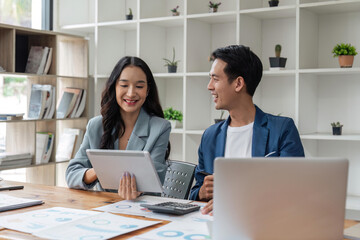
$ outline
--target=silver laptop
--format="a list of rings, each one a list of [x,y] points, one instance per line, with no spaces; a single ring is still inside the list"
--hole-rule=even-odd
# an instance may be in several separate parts
[[[343,239],[344,218],[347,187],[348,160],[344,158],[257,158],[235,159],[218,158],[215,160],[214,207],[213,240],[253,239],[272,240],[293,239],[335,240]]]

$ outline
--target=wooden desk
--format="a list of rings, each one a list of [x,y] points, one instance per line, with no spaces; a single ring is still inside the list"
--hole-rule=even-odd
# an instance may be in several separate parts
[[[24,190],[2,191],[0,193],[5,193],[12,196],[26,198],[43,200],[45,203],[41,205],[9,211],[3,212],[2,211],[1,216],[18,213],[54,207],[64,207],[87,210],[105,205],[109,203],[113,203],[122,200],[116,193],[102,192],[95,192],[80,190],[69,189],[69,188],[40,185],[6,181],[1,181],[0,185],[8,184],[11,185],[24,185]],[[32,235],[2,228],[0,226],[0,239],[39,239]],[[160,220],[162,223],[119,236],[112,239],[127,239],[137,235],[141,234],[169,223],[169,221]],[[153,220],[144,217],[121,214],[118,215],[140,219]]]
[[[6,184],[13,185],[24,185],[24,190],[19,190],[7,191],[1,192],[13,196],[26,198],[43,200],[46,204],[10,211],[2,212],[1,216],[17,213],[53,207],[65,207],[86,210],[90,210],[93,208],[99,207],[109,203],[113,203],[122,200],[116,193],[100,192],[95,192],[70,189],[68,188],[22,183],[6,181],[1,181],[0,185]],[[2,228],[0,228],[0,239],[38,239],[30,234],[28,234],[19,232]],[[163,222],[162,223],[142,229],[123,235],[121,235],[113,239],[127,239],[154,229],[155,229],[170,222],[168,221],[159,220]],[[347,228],[359,223],[351,220],[345,220],[344,228]],[[119,215],[141,219],[152,220],[143,217],[121,214]]]

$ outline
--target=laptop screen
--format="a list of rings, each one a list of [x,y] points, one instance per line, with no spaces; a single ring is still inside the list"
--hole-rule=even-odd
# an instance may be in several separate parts
[[[240,159],[230,158],[216,158],[215,163],[214,188],[214,218],[213,233],[214,239],[274,239],[278,240],[285,239],[343,239],[343,234],[348,167],[348,160],[344,158],[244,158]]]

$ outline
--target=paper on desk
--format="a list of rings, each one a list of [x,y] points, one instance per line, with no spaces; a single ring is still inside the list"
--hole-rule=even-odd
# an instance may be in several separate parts
[[[148,203],[149,204],[155,204],[170,201],[174,202],[187,203],[192,202],[189,200],[185,200],[170,198],[159,197],[153,196],[148,196],[144,195],[134,200],[125,200],[103,206],[102,207],[94,208],[94,210],[97,210],[106,212],[119,213],[139,216],[143,216],[147,215],[148,210],[140,206],[140,204]]]
[[[32,233],[51,227],[56,226],[82,218],[90,216],[95,214],[99,214],[98,212],[66,208],[58,207],[53,207],[55,208],[50,208],[21,213],[10,215],[0,217],[0,226],[11,229],[19,231],[28,233]]]
[[[165,240],[169,239],[173,240],[196,239],[203,239],[201,240],[211,239],[206,225],[205,223],[192,224],[188,223],[173,222],[166,225],[148,232],[129,239],[130,240]]]
[[[357,224],[349,228],[346,228],[344,231],[344,238],[359,240],[360,238],[360,224]]]
[[[107,239],[133,231],[153,225],[160,223],[159,221],[152,221],[142,220],[131,218],[119,216],[108,213],[99,213],[95,215],[58,226],[53,227],[36,233],[34,235],[42,238],[55,239],[69,239],[67,240],[76,239]]]
[[[172,221],[193,222],[194,223],[212,221],[213,217],[208,215],[204,215],[199,211],[194,212],[183,215],[176,215],[160,213],[155,213],[145,208],[140,206],[140,204],[145,203],[154,204],[168,201],[172,201],[184,203],[189,203],[189,200],[183,200],[179,199],[165,198],[150,196],[143,196],[133,201],[129,200],[120,201],[116,203],[111,204],[96,208],[93,209],[96,210],[115,213],[119,213],[139,216],[143,216],[149,218],[165,220]],[[205,206],[205,203],[192,202],[192,204],[200,205],[201,207]]]

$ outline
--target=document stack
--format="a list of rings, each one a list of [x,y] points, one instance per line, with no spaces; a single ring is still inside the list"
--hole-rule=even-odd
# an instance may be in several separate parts
[[[32,84],[31,93],[29,106],[28,117],[30,119],[50,119],[53,117],[55,110],[55,87],[51,85]]]
[[[32,157],[30,153],[22,153],[18,154],[14,153],[10,153],[4,152],[5,153],[0,153],[0,168],[9,168],[26,166],[31,165]]]
[[[80,117],[85,108],[86,98],[86,90],[79,88],[73,88],[67,87],[62,90],[62,92],[61,99],[57,107],[57,115],[56,113],[57,118],[76,118]]]

